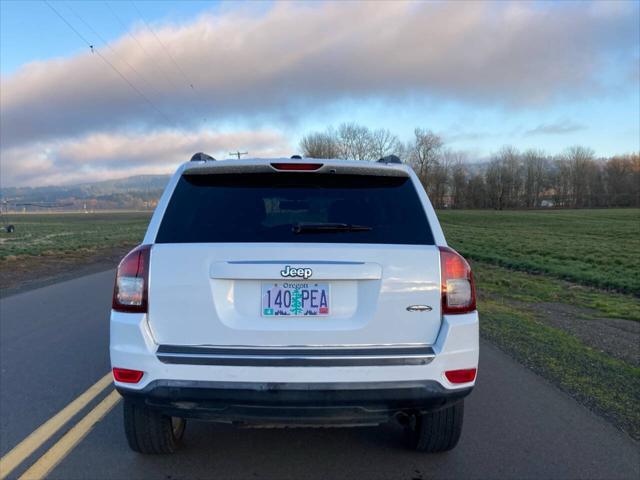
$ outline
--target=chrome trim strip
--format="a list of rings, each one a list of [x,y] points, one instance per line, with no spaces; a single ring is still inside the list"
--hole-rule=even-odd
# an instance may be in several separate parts
[[[171,364],[214,365],[237,366],[368,366],[403,365],[424,365],[430,363],[435,357],[435,351],[430,347],[409,348],[405,347],[379,348],[357,348],[325,349],[283,349],[275,350],[262,348],[241,349],[193,347],[162,345],[157,350],[157,357],[161,362]]]
[[[292,391],[343,390],[347,391],[368,390],[390,390],[420,388],[432,388],[438,390],[446,390],[436,380],[414,380],[370,382],[318,382],[314,383],[304,382],[242,382],[187,380],[154,380],[141,390],[132,389],[126,384],[119,384],[118,389],[136,392],[143,391],[149,391],[156,387],[200,388],[207,389],[241,390],[260,391]],[[456,391],[452,388],[447,390]]]
[[[274,344],[252,345],[239,344],[219,345],[211,344],[189,345],[159,345],[158,350],[167,351],[177,348],[182,349],[186,348],[201,351],[208,349],[220,349],[235,350],[239,349],[252,350],[259,350],[264,349],[268,350],[281,349],[302,349],[306,351],[310,349],[337,349],[342,350],[350,348],[359,349],[377,349],[410,348],[431,348],[432,344],[422,343],[395,343],[379,344],[374,344]]]
[[[412,312],[431,311],[432,307],[428,305],[411,305],[406,307],[406,311]]]
[[[335,261],[313,260],[309,261],[301,260],[254,260],[256,261],[248,260],[238,260],[234,261],[228,261],[225,263],[232,264],[251,265],[255,264],[260,265],[275,265],[296,264],[294,265],[303,264],[332,265],[364,265],[365,262],[345,261]]]

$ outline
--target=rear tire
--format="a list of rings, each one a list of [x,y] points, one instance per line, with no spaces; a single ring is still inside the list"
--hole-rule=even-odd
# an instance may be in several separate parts
[[[462,400],[446,408],[432,412],[414,415],[411,419],[407,427],[410,446],[418,451],[430,453],[435,453],[447,451],[453,449],[457,444],[461,436],[464,413],[464,401]]]
[[[129,446],[134,451],[145,454],[166,454],[176,452],[184,433],[186,422],[183,418],[167,416],[152,410],[146,406],[124,399],[124,420],[125,432]]]

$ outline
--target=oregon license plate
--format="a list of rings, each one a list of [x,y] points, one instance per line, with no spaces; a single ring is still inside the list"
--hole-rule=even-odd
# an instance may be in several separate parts
[[[293,281],[291,282],[262,283],[262,307],[261,311],[263,316],[324,316],[329,315],[330,302],[329,295],[329,283],[300,282]]]

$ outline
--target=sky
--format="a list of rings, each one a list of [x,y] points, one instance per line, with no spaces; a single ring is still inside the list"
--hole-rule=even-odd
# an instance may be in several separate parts
[[[370,2],[279,2],[25,1],[0,0],[0,186],[38,186],[76,183],[155,173],[168,173],[198,150],[226,159],[230,151],[241,150],[259,158],[298,154],[300,138],[306,133],[348,121],[393,131],[403,140],[410,140],[416,126],[441,134],[447,148],[465,151],[471,160],[484,160],[505,145],[557,154],[574,145],[585,145],[601,157],[640,151],[640,1],[547,2],[542,1]]]

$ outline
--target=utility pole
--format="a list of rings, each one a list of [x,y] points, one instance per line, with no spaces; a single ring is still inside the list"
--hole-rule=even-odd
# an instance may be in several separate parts
[[[249,153],[247,152],[243,152],[237,151],[235,152],[230,152],[229,155],[233,156],[237,156],[238,159],[242,158],[241,157],[241,155],[246,155]]]

